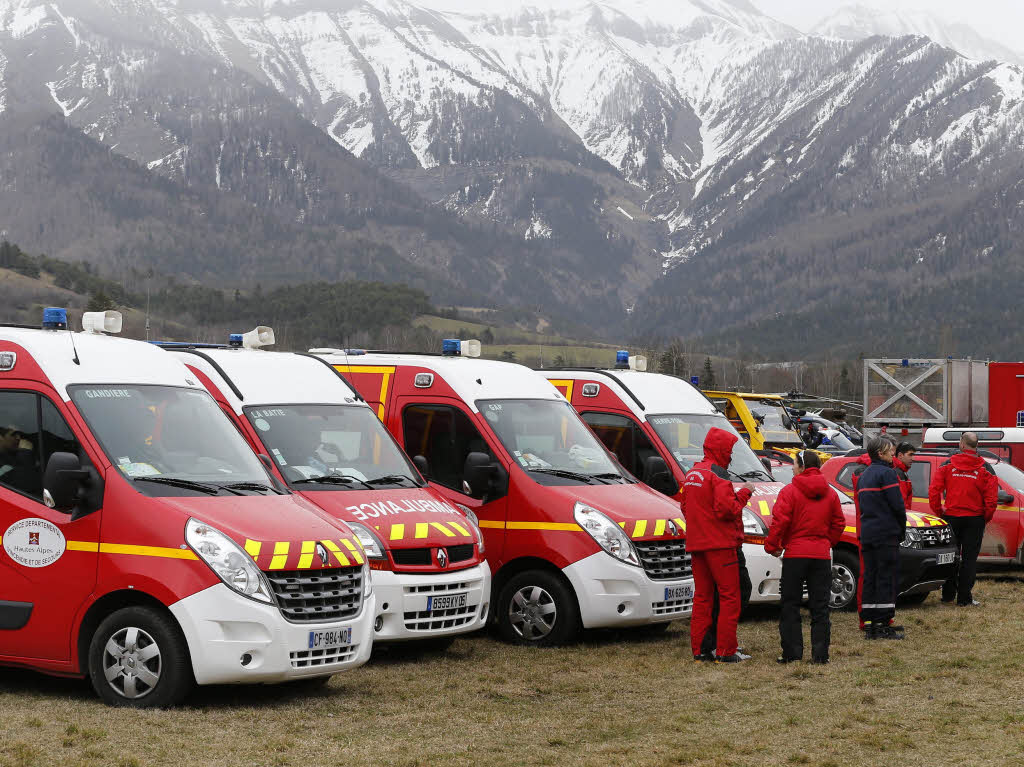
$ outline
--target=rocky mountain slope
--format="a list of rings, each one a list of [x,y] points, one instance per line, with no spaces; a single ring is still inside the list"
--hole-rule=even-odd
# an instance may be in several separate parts
[[[32,127],[47,113],[88,139],[110,164],[131,160],[143,200],[164,189],[161,259],[190,274],[220,278],[239,269],[271,279],[356,276],[363,269],[412,279],[442,299],[516,302],[585,319],[599,329],[620,325],[625,315],[636,334],[717,334],[801,312],[829,313],[840,298],[856,308],[877,295],[890,306],[912,286],[956,285],[960,275],[996,272],[1020,257],[1019,177],[1024,158],[1024,75],[1011,63],[973,61],[919,35],[849,40],[834,26],[828,36],[803,34],[760,13],[746,0],[680,0],[668,12],[655,0],[601,0],[551,8],[442,13],[397,0],[0,0],[0,119]],[[7,156],[0,212],[19,211],[0,223],[25,245],[82,257],[104,251],[87,219],[65,213],[94,205],[84,177],[79,198],[66,200],[54,151],[40,152],[45,175]],[[143,251],[148,226],[116,214],[105,230],[127,241],[108,260]],[[177,254],[171,232],[189,222],[189,253]],[[23,133],[7,131],[9,147],[18,147]]]

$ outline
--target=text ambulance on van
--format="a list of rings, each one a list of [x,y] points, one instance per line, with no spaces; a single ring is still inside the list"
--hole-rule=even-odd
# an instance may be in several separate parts
[[[376,597],[375,641],[445,638],[484,627],[490,602],[490,570],[484,558],[484,540],[471,511],[461,512],[424,481],[373,412],[345,379],[322,359],[306,354],[263,351],[259,348],[274,343],[273,330],[263,327],[244,335],[233,335],[229,347],[170,344],[161,345],[188,366],[221,406],[257,453],[270,455],[275,472],[293,490],[349,526],[361,540],[370,564]]]
[[[698,461],[703,459],[703,440],[710,428],[716,427],[735,434],[736,430],[699,390],[677,377],[630,370],[625,353],[619,352],[620,361],[625,369],[605,370],[543,370],[543,375],[563,394],[627,471],[678,503],[684,474]],[[764,553],[764,549],[771,509],[783,485],[775,481],[747,445],[741,440],[736,443],[728,471],[729,477],[736,485],[749,487],[754,494],[743,512],[744,537],[743,551],[752,586],[744,601],[757,602],[777,602],[780,598],[781,561]],[[644,358],[629,358],[633,364],[645,368]]]
[[[371,653],[374,604],[368,567],[355,534],[297,496],[276,488],[274,480],[196,379],[180,362],[151,344],[103,336],[121,329],[117,312],[85,314],[86,333],[69,333],[64,309],[46,309],[43,329],[0,328],[0,662],[63,675],[88,675],[98,695],[110,704],[140,707],[167,706],[181,701],[193,684],[271,682],[322,677],[363,664]]]
[[[494,616],[501,633],[509,641],[547,645],[567,641],[581,628],[662,624],[691,613],[693,585],[683,523],[675,505],[622,472],[571,407],[540,375],[520,365],[468,358],[461,350],[479,355],[479,343],[448,341],[443,356],[374,353],[355,355],[341,351],[314,350],[352,381],[435,487],[451,501],[471,508],[479,518],[494,579]]]

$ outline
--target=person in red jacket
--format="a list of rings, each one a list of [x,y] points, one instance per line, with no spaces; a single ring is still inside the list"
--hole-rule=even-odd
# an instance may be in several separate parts
[[[960,555],[957,571],[943,584],[942,601],[946,605],[955,602],[962,606],[978,606],[973,597],[977,561],[987,523],[994,517],[998,498],[998,481],[992,468],[977,452],[978,438],[974,432],[964,432],[960,441],[960,452],[951,456],[934,475],[929,490],[930,509],[933,513],[946,519],[954,533]]]
[[[803,643],[800,608],[806,583],[811,619],[812,663],[828,664],[830,641],[830,597],[832,549],[839,541],[846,525],[837,493],[829,485],[820,471],[820,457],[809,450],[798,453],[794,462],[794,479],[779,494],[773,508],[772,520],[764,550],[772,556],[782,556],[780,635],[782,655],[777,662],[786,663],[803,660]]]
[[[908,442],[902,442],[897,445],[893,462],[893,467],[896,471],[899,478],[901,494],[903,495],[904,505],[907,510],[912,509],[913,499],[913,486],[909,476],[910,468],[917,450],[915,446]]]
[[[743,509],[753,493],[747,488],[735,492],[732,483],[716,474],[714,467],[728,468],[737,436],[719,428],[711,428],[704,439],[704,459],[694,465],[684,478],[682,490],[681,508],[687,527],[687,550],[691,553],[695,590],[690,626],[692,652],[696,661],[712,660],[702,652],[701,643],[711,623],[714,594],[717,588],[720,606],[716,630],[717,645],[714,662],[737,663],[746,657],[738,654],[737,627],[741,606],[739,566],[737,555],[737,531]]]

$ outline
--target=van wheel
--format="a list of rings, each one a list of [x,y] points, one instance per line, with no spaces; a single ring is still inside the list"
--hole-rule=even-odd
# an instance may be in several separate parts
[[[857,555],[845,550],[841,550],[834,553],[832,565],[832,575],[830,591],[830,607],[834,610],[855,610],[857,605],[857,590],[860,567]]]
[[[541,570],[533,570],[516,575],[504,586],[499,597],[496,615],[500,635],[507,641],[519,644],[537,646],[554,646],[566,643],[576,638],[580,629],[579,611],[572,589],[555,575]]]
[[[89,650],[89,676],[96,693],[108,705],[137,708],[158,708],[174,706],[182,701],[195,684],[185,640],[178,626],[169,615],[149,607],[136,606],[120,609],[103,620],[92,637]]]

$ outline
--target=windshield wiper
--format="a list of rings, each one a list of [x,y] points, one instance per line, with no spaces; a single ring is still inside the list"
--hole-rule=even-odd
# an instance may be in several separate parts
[[[367,488],[372,490],[372,486],[365,481],[356,477],[349,475],[342,475],[332,474],[318,477],[314,477],[297,480],[291,483],[295,485],[304,484],[327,484],[347,486],[357,483],[361,484]]]
[[[369,485],[388,484],[400,484],[403,482],[410,482],[414,484],[418,484],[413,479],[405,475],[392,474],[383,476],[368,480],[364,483]]]
[[[280,491],[268,485],[256,482],[239,482],[230,484],[218,485],[222,488],[231,491],[269,491],[275,494],[280,494]]]
[[[759,477],[768,477],[769,481],[774,481],[764,470],[753,470],[737,475],[744,479],[755,479]]]
[[[137,477],[133,478],[133,482],[148,482],[168,485],[180,488],[193,490],[211,495],[218,495],[221,488],[181,478],[156,476],[158,477]]]
[[[592,480],[598,479],[596,475],[587,474],[564,469],[550,468],[532,468],[527,470],[532,473],[541,473],[582,481],[592,485]]]
[[[619,480],[625,483],[630,482],[626,477],[616,472],[606,472],[591,475],[587,475],[602,480]]]

